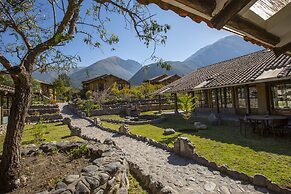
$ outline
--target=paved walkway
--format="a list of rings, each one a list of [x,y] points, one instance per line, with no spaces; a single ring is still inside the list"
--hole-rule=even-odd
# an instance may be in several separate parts
[[[174,154],[152,146],[140,141],[137,141],[131,138],[125,136],[121,136],[104,131],[92,125],[87,120],[79,118],[70,114],[70,112],[62,105],[60,105],[64,117],[70,117],[72,120],[72,124],[78,126],[82,129],[82,133],[92,137],[95,137],[102,141],[107,138],[112,138],[116,143],[126,154],[127,160],[140,166],[144,171],[150,175],[156,180],[158,180],[164,184],[170,186],[179,193],[184,194],[206,194],[210,193],[228,194],[251,193],[268,193],[267,189],[260,188],[256,188],[253,186],[248,184],[244,184],[239,181],[234,180],[226,176],[222,176],[218,171],[211,171],[205,167],[197,164],[193,161],[184,158]]]

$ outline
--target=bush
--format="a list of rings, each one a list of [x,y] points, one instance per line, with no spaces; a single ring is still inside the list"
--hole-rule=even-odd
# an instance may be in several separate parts
[[[88,154],[89,153],[89,149],[88,149],[87,145],[82,145],[79,147],[75,148],[71,150],[69,154],[71,155],[71,157],[75,158],[79,158],[83,156]]]

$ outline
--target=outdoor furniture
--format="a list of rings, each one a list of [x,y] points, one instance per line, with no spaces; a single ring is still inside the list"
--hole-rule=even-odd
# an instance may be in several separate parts
[[[275,136],[280,128],[284,128],[284,124],[285,126],[288,124],[288,120],[287,117],[283,116],[271,115],[251,115],[246,118],[252,123],[253,123],[255,129],[259,129],[258,128],[259,125],[263,126],[260,129],[260,133],[262,136],[268,133],[269,132],[273,133]]]

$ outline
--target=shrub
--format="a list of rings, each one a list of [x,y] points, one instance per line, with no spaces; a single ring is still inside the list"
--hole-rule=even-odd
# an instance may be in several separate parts
[[[178,98],[178,101],[179,109],[183,111],[183,117],[186,121],[187,120],[191,118],[191,113],[194,109],[195,111],[196,105],[196,98],[195,96],[193,97],[189,95],[183,95]]]
[[[88,149],[87,145],[82,145],[78,147],[71,150],[69,154],[71,155],[71,157],[75,158],[79,158],[83,156],[88,154],[89,153],[89,149]]]

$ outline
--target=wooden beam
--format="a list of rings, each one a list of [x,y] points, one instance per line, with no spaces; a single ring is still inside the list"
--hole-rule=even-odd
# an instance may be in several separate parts
[[[281,47],[276,47],[273,49],[276,56],[278,56],[286,52],[291,51],[291,42],[290,42],[286,44]]]
[[[262,28],[255,24],[241,17],[236,15],[232,19],[231,18],[227,24],[227,26],[229,26],[233,28],[239,30],[237,31],[241,32],[247,36],[252,36],[263,42],[267,43],[274,46],[278,44],[280,42],[280,38],[270,33],[263,28]]]
[[[229,20],[253,0],[231,0],[222,10],[211,19],[211,22],[212,26],[220,30]]]

